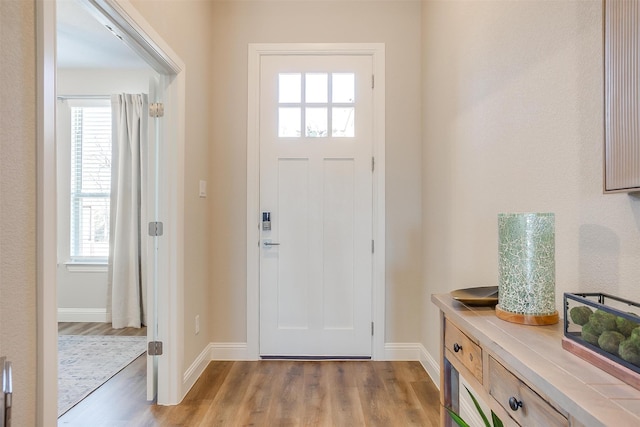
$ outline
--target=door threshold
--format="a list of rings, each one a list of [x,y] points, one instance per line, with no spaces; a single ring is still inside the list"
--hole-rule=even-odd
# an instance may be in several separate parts
[[[309,361],[332,360],[338,361],[345,360],[371,360],[371,356],[309,356],[277,355],[263,355],[259,357],[263,360],[292,360]]]

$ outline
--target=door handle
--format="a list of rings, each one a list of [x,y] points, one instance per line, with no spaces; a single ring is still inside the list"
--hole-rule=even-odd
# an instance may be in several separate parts
[[[279,243],[268,241],[264,241],[263,244],[265,247],[278,246],[281,244]]]

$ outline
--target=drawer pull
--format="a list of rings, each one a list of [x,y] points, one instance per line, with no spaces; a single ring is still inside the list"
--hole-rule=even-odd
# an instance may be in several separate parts
[[[520,407],[524,406],[523,405],[522,401],[518,401],[515,397],[510,397],[509,400],[509,404],[510,408],[514,411],[517,411]]]
[[[455,353],[458,353],[461,349],[462,351],[462,345],[461,347],[458,343],[454,343],[454,344],[453,348]]]

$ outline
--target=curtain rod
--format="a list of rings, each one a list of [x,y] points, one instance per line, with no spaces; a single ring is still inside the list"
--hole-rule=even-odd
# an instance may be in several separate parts
[[[111,95],[58,95],[57,98],[58,100],[77,99],[111,99]]]

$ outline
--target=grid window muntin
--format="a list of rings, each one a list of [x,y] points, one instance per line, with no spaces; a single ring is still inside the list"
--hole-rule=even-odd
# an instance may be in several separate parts
[[[308,73],[280,73],[278,81],[278,136],[282,138],[293,138],[355,137],[355,73],[328,73],[310,72]],[[342,129],[334,128],[340,123]],[[334,80],[338,83],[334,89]],[[333,102],[337,98],[342,102]]]

